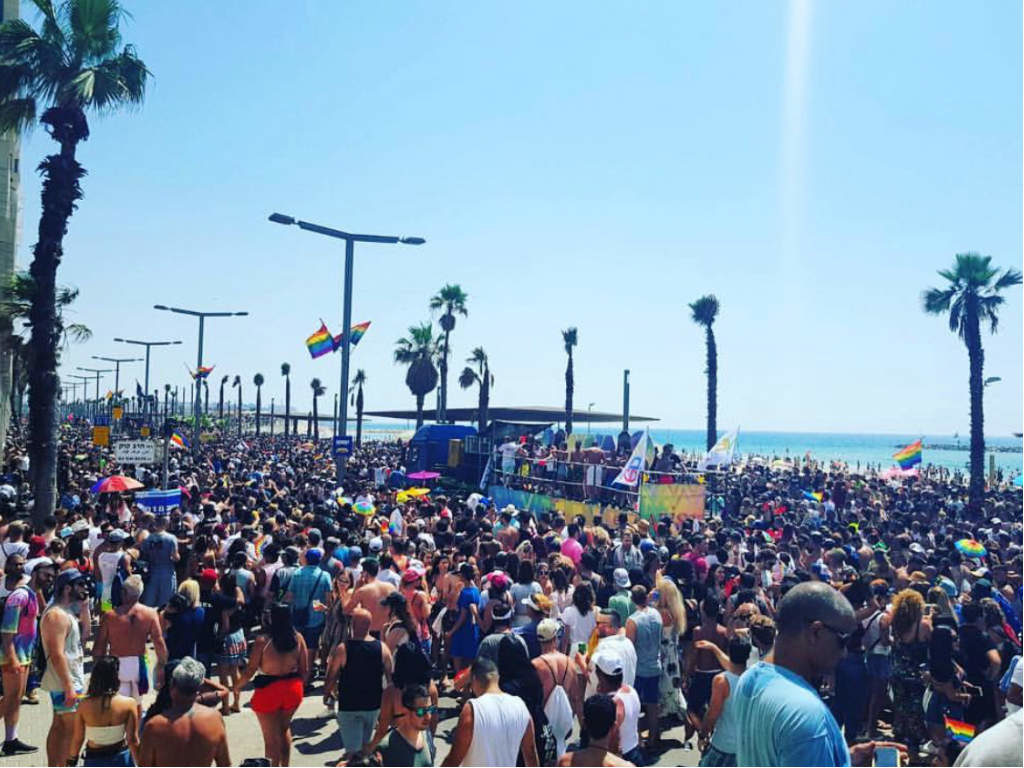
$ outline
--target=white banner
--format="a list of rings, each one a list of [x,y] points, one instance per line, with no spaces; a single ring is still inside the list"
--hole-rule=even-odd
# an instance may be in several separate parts
[[[739,426],[736,429],[720,438],[708,452],[698,465],[698,470],[704,470],[710,467],[726,466],[732,463],[735,455],[738,438]]]
[[[157,448],[155,442],[148,440],[120,440],[114,443],[114,454],[117,462],[123,464],[154,464],[157,460]]]
[[[645,468],[645,463],[648,441],[648,431],[645,430],[625,465],[611,485],[619,484],[632,487],[637,485],[642,474]]]

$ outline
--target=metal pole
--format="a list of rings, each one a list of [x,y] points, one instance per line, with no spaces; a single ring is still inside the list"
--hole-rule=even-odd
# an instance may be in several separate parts
[[[349,366],[349,330],[351,326],[351,305],[354,251],[352,238],[347,238],[345,255],[342,348],[341,380],[339,390],[340,405],[339,410],[339,431],[341,437],[345,437],[347,433],[347,417]],[[344,480],[346,455],[335,456],[337,486],[341,486]]]
[[[626,369],[623,376],[623,431],[628,433],[629,427],[629,377],[630,371]]]
[[[162,488],[167,491],[168,485],[169,455],[169,442],[171,430],[169,423],[165,420],[164,427],[164,445],[163,468],[163,477]]]
[[[145,365],[145,383],[144,392],[146,396],[142,405],[143,409],[143,419],[150,410],[148,406],[149,398],[149,381],[150,359],[150,353],[151,345],[147,343],[145,346],[146,350]]]

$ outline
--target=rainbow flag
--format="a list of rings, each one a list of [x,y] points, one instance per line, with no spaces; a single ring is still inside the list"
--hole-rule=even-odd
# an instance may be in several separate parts
[[[186,449],[190,449],[190,444],[184,434],[179,431],[175,430],[170,437],[170,442],[174,445],[180,448]]]
[[[357,345],[371,324],[371,320],[351,326],[350,332],[350,342],[352,346]],[[336,350],[340,348],[344,341],[343,334],[339,334],[333,337],[334,349]]]
[[[306,339],[306,345],[312,358],[315,359],[334,350],[335,349],[334,340],[322,320],[321,325],[317,331]]]
[[[821,503],[823,499],[823,492],[817,491],[803,491],[803,497],[810,501],[814,501],[818,503]]]
[[[200,366],[195,372],[191,374],[193,379],[204,379],[208,378],[210,374],[214,369],[215,366]]]
[[[963,743],[969,743],[973,738],[975,734],[975,726],[946,716],[944,716],[945,728],[953,740]]]
[[[899,464],[900,468],[905,470],[910,468],[917,464],[920,464],[922,460],[922,441],[919,440],[905,447],[893,455],[893,459]]]

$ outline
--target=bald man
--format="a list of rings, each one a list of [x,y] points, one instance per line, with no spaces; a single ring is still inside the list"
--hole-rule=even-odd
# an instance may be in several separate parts
[[[790,589],[777,605],[777,636],[773,653],[742,676],[734,694],[739,733],[743,734],[737,754],[737,765],[783,766],[789,765],[845,766],[871,764],[876,746],[898,746],[882,742],[867,742],[848,749],[837,722],[816,691],[820,678],[833,670],[845,654],[848,637],[858,628],[854,610],[846,598],[826,582],[805,582]]]
[[[389,648],[371,634],[372,615],[364,608],[355,608],[351,615],[352,637],[334,648],[328,660],[324,699],[325,705],[330,705],[331,699],[337,698],[338,704],[337,720],[347,758],[351,761],[371,739],[379,715],[385,679],[390,680],[393,669],[392,657]]]

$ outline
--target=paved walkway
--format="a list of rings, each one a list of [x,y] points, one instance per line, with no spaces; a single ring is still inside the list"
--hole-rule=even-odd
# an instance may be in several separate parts
[[[294,743],[291,763],[295,766],[334,766],[342,753],[335,717],[323,706],[321,688],[319,682],[313,692],[307,696],[296,713],[293,722]],[[52,717],[48,694],[40,691],[40,705],[22,707],[19,737],[27,743],[41,747],[37,753],[15,757],[0,757],[0,768],[8,766],[39,766],[45,764],[45,739]],[[263,741],[255,714],[247,706],[252,691],[243,692],[243,708],[241,713],[233,714],[226,718],[232,764],[237,765],[247,758],[263,757]],[[671,748],[659,756],[655,764],[669,766],[695,766],[699,757],[699,752],[681,749],[683,727],[677,726],[664,732],[663,737]],[[440,701],[441,717],[437,732],[438,766],[448,752],[452,731],[457,721],[456,703],[451,698],[442,697]],[[152,693],[143,704],[148,705],[152,699]]]

